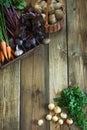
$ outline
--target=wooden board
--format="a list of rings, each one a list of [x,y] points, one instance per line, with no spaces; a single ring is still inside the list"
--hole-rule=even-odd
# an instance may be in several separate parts
[[[83,0],[84,1],[80,0],[79,1],[79,2],[75,0],[71,0],[69,1],[67,0],[67,21],[68,29],[67,27],[68,32],[68,36],[67,34],[68,40],[68,55],[69,53],[68,57],[69,69],[68,68],[69,72],[69,83],[70,81],[72,85],[77,85],[82,89],[80,90],[84,90],[87,94],[87,88],[86,90],[87,84],[87,79],[86,81],[87,71],[87,64],[85,65],[84,66],[84,61],[83,57],[84,53],[87,53],[87,25],[86,27],[87,21],[87,1]],[[80,130],[78,129],[80,128],[72,126],[70,130]]]
[[[19,62],[15,63],[17,64],[11,65],[3,70],[0,70],[0,98],[1,96],[0,101],[0,129],[3,130],[19,130],[19,124],[20,120],[19,116],[20,100],[20,64]]]
[[[33,54],[33,55],[28,58],[25,58],[21,63],[21,130],[38,130],[42,129],[43,130],[48,128],[48,125],[47,128],[45,122],[42,128],[38,127],[37,125],[37,120],[44,117],[46,113],[46,106],[48,103],[48,98],[49,100],[48,93],[49,87],[46,81],[48,81],[48,77],[45,74],[46,71],[48,71],[47,62],[49,62],[45,59],[47,59],[47,53],[44,45],[40,46]],[[45,76],[47,77],[45,81]]]
[[[56,33],[50,35],[51,41],[51,43],[49,45],[49,76],[50,74],[49,81],[49,87],[50,99],[49,97],[50,102],[53,102],[53,98],[54,98],[60,95],[61,91],[68,86],[68,82],[67,69],[68,65],[67,67],[67,46],[66,31],[66,17],[65,19],[65,23],[62,30],[60,32]],[[61,127],[58,126],[58,128],[55,128],[56,125],[54,123],[50,123],[50,130],[57,130],[55,129],[61,130],[59,129],[64,130],[68,130],[69,128],[65,125]]]
[[[79,2],[76,0],[65,0],[65,3],[67,8],[67,12],[66,19],[63,30],[60,31],[62,32],[51,34],[50,37],[51,41],[49,45],[42,45],[36,49],[35,50],[32,54],[28,56],[28,55],[21,61],[19,61],[11,65],[10,65],[2,70],[0,70],[0,130],[81,130],[77,127],[73,126],[69,128],[65,125],[62,126],[57,129],[54,124],[48,122],[44,120],[44,124],[42,127],[38,127],[37,124],[37,120],[41,118],[45,119],[45,115],[50,112],[48,112],[47,106],[49,102],[53,102],[53,98],[60,94],[61,90],[64,88],[68,87],[69,83],[72,83],[72,85],[78,85],[83,90],[87,93],[87,38],[87,1],[85,0],[79,0]],[[30,2],[35,3],[35,0]],[[86,112],[87,114],[87,109]]]

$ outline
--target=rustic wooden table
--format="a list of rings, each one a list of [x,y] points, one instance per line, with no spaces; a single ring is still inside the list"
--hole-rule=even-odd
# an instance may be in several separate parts
[[[57,93],[60,93],[62,89],[67,87],[70,83],[73,85],[78,85],[83,90],[87,93],[87,60],[86,62],[87,56],[87,1],[85,0],[65,0],[65,4],[67,9],[66,11],[66,15],[65,22],[63,30],[58,33],[56,33],[50,34],[50,37],[51,41],[49,45],[42,45],[37,49],[28,57],[28,56],[22,60],[10,65],[4,69],[0,71],[0,130],[56,130],[55,126],[51,123],[45,122],[43,126],[42,127],[38,127],[34,122],[40,118],[41,118],[48,112],[47,107],[48,102],[53,102],[53,98],[55,97]],[[57,129],[60,130],[78,130],[80,129],[74,126],[70,128],[65,125]]]

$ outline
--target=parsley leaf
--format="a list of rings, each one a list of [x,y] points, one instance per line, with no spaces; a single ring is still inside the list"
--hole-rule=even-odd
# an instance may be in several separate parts
[[[84,92],[80,90],[81,89],[77,86],[72,86],[71,88],[67,88],[65,89],[61,92],[61,96],[57,98],[54,98],[54,101],[57,102],[60,107],[65,109],[66,110],[67,110],[69,116],[74,120],[74,124],[77,125],[79,125],[82,129],[83,130],[87,130],[87,119],[86,121],[85,116],[84,109],[87,104],[87,97]]]

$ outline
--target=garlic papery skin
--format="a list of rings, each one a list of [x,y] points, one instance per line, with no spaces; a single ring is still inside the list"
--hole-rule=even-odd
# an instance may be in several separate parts
[[[65,122],[61,119],[59,119],[58,122],[59,125],[61,125]]]
[[[15,56],[19,56],[23,54],[23,50],[16,50],[15,52]]]
[[[41,118],[39,121],[38,119],[38,126],[42,126],[44,122]]]
[[[50,103],[48,106],[49,111],[50,110],[53,110],[55,106],[53,103]]]
[[[44,44],[49,44],[51,40],[49,39],[51,38],[45,38],[43,41]]]
[[[46,115],[46,120],[50,121],[52,119],[52,115],[51,114],[47,114],[49,115]]]
[[[73,124],[73,120],[71,119],[67,119],[66,122],[68,125],[72,125]]]
[[[57,114],[61,113],[61,108],[58,106],[57,105],[54,109],[54,112]]]
[[[52,117],[52,119],[55,123],[56,122],[58,121],[58,117],[56,115]]]
[[[18,48],[18,44],[16,47],[16,50],[14,54],[16,55],[14,56],[19,56],[23,54],[23,50],[21,50]]]
[[[67,118],[67,114],[62,112],[61,115],[60,113],[61,118],[66,119]]]

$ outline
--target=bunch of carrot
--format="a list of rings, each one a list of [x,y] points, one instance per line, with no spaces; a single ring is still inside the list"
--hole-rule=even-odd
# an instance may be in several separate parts
[[[4,63],[6,59],[7,60],[15,58],[13,57],[13,53],[11,52],[13,52],[11,47],[10,47],[8,38],[7,33],[6,23],[4,15],[4,10],[3,6],[1,6],[0,13],[0,59],[1,63]]]

